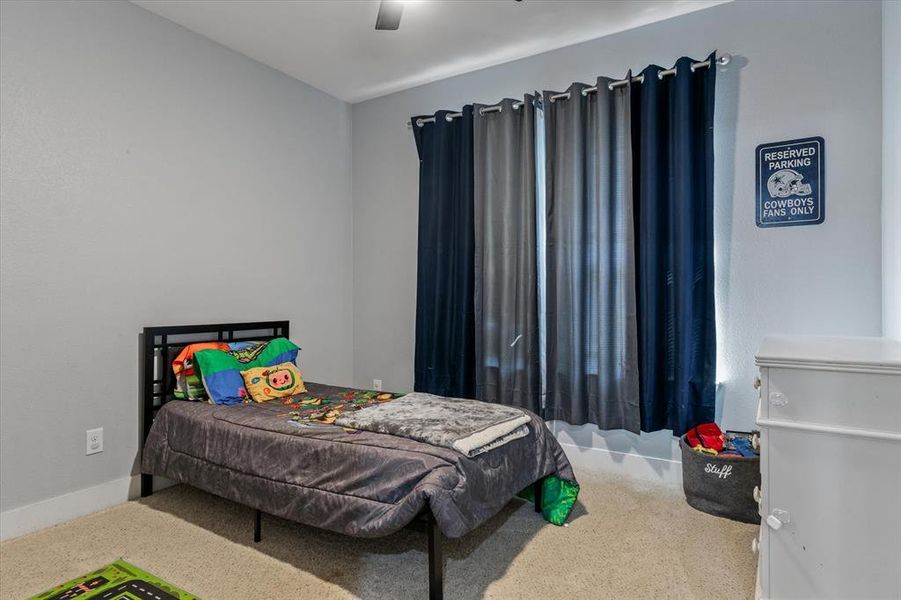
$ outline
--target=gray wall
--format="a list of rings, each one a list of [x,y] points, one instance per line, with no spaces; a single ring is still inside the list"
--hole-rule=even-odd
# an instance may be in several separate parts
[[[383,378],[385,388],[403,390],[412,386],[415,293],[418,161],[411,132],[403,125],[409,116],[446,108],[455,109],[470,101],[490,102],[536,89],[563,89],[572,81],[592,81],[596,75],[622,76],[628,68],[640,69],[652,62],[669,66],[680,55],[702,57],[717,47],[737,57],[718,79],[716,130],[716,209],[715,218],[719,352],[718,378],[722,383],[722,417],[726,427],[748,429],[753,423],[757,396],[750,383],[755,373],[753,357],[762,336],[769,332],[819,334],[880,335],[881,321],[880,163],[881,87],[880,3],[734,2],[618,34],[353,105],[354,282],[354,382],[369,386],[373,378]],[[757,229],[754,218],[754,148],[760,143],[822,134],[826,141],[828,170],[826,222],[819,226]],[[619,437],[619,451],[645,453],[638,440]],[[570,433],[576,443],[590,446],[604,443],[581,430]],[[669,440],[663,440],[651,452],[670,453]]]
[[[717,266],[723,415],[727,427],[749,427],[753,417],[753,353],[764,332],[878,334],[880,330],[880,107],[880,4],[734,3],[355,105],[352,152],[349,106],[127,3],[4,2],[0,3],[0,360],[0,507],[4,510],[133,474],[137,450],[137,334],[143,325],[289,317],[309,379],[366,386],[379,377],[390,390],[412,387],[418,159],[406,121],[410,115],[585,81],[655,62],[668,65],[681,54],[701,56],[717,47],[738,57],[719,79],[717,126]],[[753,150],[757,143],[808,135],[825,136],[829,169],[826,223],[817,227],[758,230],[753,219]],[[565,431],[576,443],[658,455],[670,453],[670,439],[658,436],[649,441],[573,428]],[[85,428],[104,426],[106,452],[84,457]],[[897,98],[897,73],[886,76],[886,98]]]
[[[0,504],[4,510],[132,474],[138,447],[138,332],[146,325],[289,318],[309,378],[344,384],[352,378],[352,211],[350,173],[350,109],[347,104],[187,31],[132,4],[115,2],[3,2],[0,17],[0,72],[2,243],[2,382],[0,392]],[[85,457],[85,429],[104,426],[105,453]]]
[[[901,107],[901,37],[901,3],[896,0],[884,0],[883,5],[883,210],[883,335],[901,340]]]

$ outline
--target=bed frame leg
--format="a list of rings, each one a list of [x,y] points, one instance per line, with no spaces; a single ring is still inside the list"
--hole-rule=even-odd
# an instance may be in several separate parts
[[[428,549],[429,571],[429,600],[443,600],[443,569],[442,534],[431,512],[427,512]]]
[[[542,513],[543,487],[544,477],[535,482],[533,489],[534,491],[534,509],[536,513]]]
[[[262,514],[260,510],[255,510],[254,535],[254,542],[258,544],[261,540],[261,514]]]
[[[142,498],[150,496],[153,492],[153,476],[149,474],[142,473],[140,477],[140,495]]]

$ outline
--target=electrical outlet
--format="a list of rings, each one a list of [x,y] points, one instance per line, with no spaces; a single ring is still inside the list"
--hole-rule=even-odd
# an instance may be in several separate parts
[[[380,379],[373,379],[373,389],[377,391],[382,391],[382,380]]]
[[[94,429],[86,430],[86,455],[90,455],[102,452],[103,450],[103,428],[98,428]]]

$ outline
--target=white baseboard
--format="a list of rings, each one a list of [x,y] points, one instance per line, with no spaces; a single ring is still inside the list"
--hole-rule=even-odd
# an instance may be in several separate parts
[[[596,447],[584,447],[569,443],[561,442],[562,447],[576,472],[582,470],[590,472],[613,473],[634,477],[640,479],[672,484],[682,484],[682,467],[680,461],[657,457],[646,456],[633,453],[622,452]]]
[[[135,478],[128,476],[91,487],[5,511],[0,512],[0,541],[16,537],[110,507],[127,501]]]
[[[89,514],[120,504],[139,496],[140,488],[140,475],[124,477],[94,486],[5,511],[0,512],[0,541],[17,537]],[[158,491],[173,484],[161,478],[154,478],[154,490]]]

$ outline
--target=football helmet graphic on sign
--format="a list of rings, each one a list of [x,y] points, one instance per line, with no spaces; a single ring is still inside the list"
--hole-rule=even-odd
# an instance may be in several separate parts
[[[767,188],[772,198],[786,198],[793,195],[800,196],[806,196],[812,193],[811,185],[803,182],[803,176],[795,170],[789,169],[781,169],[772,174],[767,181]]]

